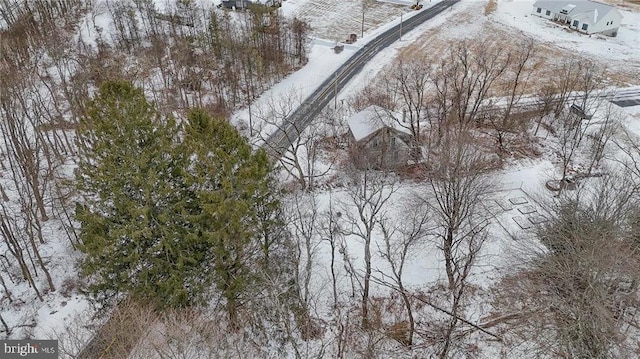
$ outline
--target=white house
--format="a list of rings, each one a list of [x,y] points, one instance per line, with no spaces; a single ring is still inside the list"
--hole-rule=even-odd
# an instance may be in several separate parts
[[[622,18],[621,13],[613,6],[595,1],[585,0],[539,0],[534,3],[532,14],[538,16],[567,25],[571,28],[587,34],[593,34],[597,33],[609,36],[616,37]]]

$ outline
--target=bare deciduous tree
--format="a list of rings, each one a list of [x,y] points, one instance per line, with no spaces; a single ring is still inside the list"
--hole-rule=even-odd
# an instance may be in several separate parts
[[[555,104],[555,88],[552,86],[544,86],[536,95],[537,108],[535,112],[536,112],[536,126],[534,131],[533,136],[537,136],[541,125],[544,119],[550,117],[554,110]]]
[[[432,73],[432,81],[436,90],[436,102],[437,114],[436,118],[440,121],[446,121],[460,124],[465,127],[474,122],[488,97],[490,89],[507,69],[510,63],[509,56],[505,55],[502,47],[489,41],[484,41],[473,45],[468,41],[463,41],[453,47]]]
[[[372,247],[374,231],[385,216],[386,206],[397,189],[395,179],[382,173],[367,170],[360,173],[355,171],[351,173],[351,183],[347,191],[349,202],[345,203],[345,219],[351,227],[351,230],[345,228],[345,234],[354,236],[362,240],[364,248],[364,274],[362,278],[362,295],[361,299],[362,321],[362,327],[367,329],[370,323],[369,300],[372,270]]]
[[[291,205],[287,206],[292,213],[289,216],[289,221],[293,228],[293,235],[295,239],[296,251],[296,273],[297,283],[299,287],[300,301],[305,311],[308,311],[312,299],[311,282],[314,271],[316,253],[320,244],[320,222],[317,199],[315,194],[294,194]]]
[[[636,134],[628,130],[622,130],[620,138],[615,138],[613,142],[618,149],[620,149],[625,155],[614,159],[633,174],[630,179],[636,186],[640,184],[640,140]]]
[[[533,73],[528,67],[534,59],[534,54],[536,49],[533,40],[526,42],[523,46],[508,54],[509,62],[508,67],[503,76],[503,85],[508,94],[505,105],[500,104],[500,110],[494,115],[489,115],[489,123],[495,134],[496,139],[499,151],[507,151],[506,136],[510,133],[520,133],[525,128],[523,119],[517,116],[518,107],[523,96],[527,88],[528,82]]]
[[[322,232],[323,234],[323,239],[329,243],[330,247],[330,254],[331,258],[330,263],[330,270],[332,282],[333,305],[334,309],[338,309],[338,305],[339,301],[338,296],[339,295],[337,279],[338,275],[336,265],[338,252],[344,245],[343,231],[340,226],[339,222],[342,216],[341,212],[335,210],[332,193],[330,191],[329,207],[328,211],[324,216]]]
[[[435,148],[431,151],[429,179],[430,192],[425,199],[435,217],[436,244],[443,253],[451,303],[450,309],[451,317],[443,335],[442,346],[438,353],[441,358],[448,357],[454,337],[454,332],[458,326],[467,292],[469,274],[475,264],[486,237],[485,229],[488,224],[488,216],[481,204],[487,194],[488,186],[486,175],[490,163],[486,155],[474,145],[468,132],[454,124],[445,134],[441,141],[441,147],[437,149],[437,158]]]
[[[422,132],[424,129],[424,122],[426,119],[424,113],[426,107],[427,93],[430,88],[430,75],[431,69],[429,64],[421,60],[410,60],[408,61],[402,61],[395,67],[385,75],[384,80],[387,95],[390,96],[390,101],[397,106],[389,109],[388,113],[400,127],[407,129],[411,133],[413,145],[416,149],[423,143]]]
[[[480,205],[489,190],[486,174],[491,165],[487,155],[473,145],[472,138],[468,132],[451,129],[442,140],[442,146],[436,152],[431,150],[429,184],[431,191],[427,200],[437,218],[436,222],[441,229],[441,248],[444,254],[448,283],[451,290],[455,288],[456,272],[460,270],[455,261],[454,254],[455,249],[465,240],[465,236],[474,236],[481,227],[487,223],[483,220],[479,220]]]
[[[549,86],[553,87],[554,97],[554,112],[556,117],[560,116],[566,107],[572,103],[574,103],[581,107],[584,111],[590,111],[593,107],[592,102],[595,98],[594,93],[602,84],[602,80],[604,77],[604,71],[594,62],[582,59],[571,58],[567,61],[564,61],[556,65],[552,70],[554,81],[550,82]]]
[[[329,173],[334,162],[330,159],[325,169],[318,164],[322,141],[335,136],[334,125],[336,114],[326,110],[321,113],[312,123],[306,126],[292,116],[300,100],[299,96],[295,96],[295,89],[272,97],[262,109],[255,116],[265,125],[271,128],[270,134],[281,135],[289,144],[285,151],[279,148],[274,148],[279,144],[268,142],[269,138],[262,138],[274,153],[278,153],[278,160],[283,169],[296,180],[301,190],[310,191],[315,188],[317,180]]]
[[[587,176],[591,175],[593,170],[597,168],[602,160],[605,156],[607,147],[615,134],[619,132],[620,125],[624,120],[624,116],[619,112],[614,109],[614,105],[610,103],[607,106],[597,124],[597,128],[594,132],[589,134],[591,144],[589,152],[590,160],[589,166],[586,172]]]
[[[413,345],[413,339],[415,331],[415,320],[410,295],[404,284],[403,277],[403,271],[412,251],[419,241],[425,238],[427,234],[430,214],[427,207],[416,199],[412,200],[406,200],[405,204],[401,207],[401,213],[406,214],[400,221],[387,219],[384,219],[379,223],[383,234],[384,242],[378,248],[381,257],[385,259],[390,265],[393,284],[393,289],[397,291],[401,297],[407,313],[408,321],[408,327],[405,344],[409,346]],[[383,277],[380,281],[384,281],[384,274],[380,272]]]
[[[633,357],[639,348],[633,332],[637,327],[638,284],[640,280],[640,256],[634,239],[634,213],[638,213],[638,186],[628,177],[633,174],[629,171],[620,171],[616,174],[593,179],[577,191],[566,193],[553,203],[544,204],[548,221],[535,230],[535,241],[523,239],[517,260],[519,272],[506,278],[498,288],[498,306],[501,311],[530,313],[506,325],[511,338],[529,344],[527,351],[537,356],[589,358]]]

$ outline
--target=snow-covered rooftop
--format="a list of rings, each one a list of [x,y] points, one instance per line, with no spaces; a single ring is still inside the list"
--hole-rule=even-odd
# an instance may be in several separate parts
[[[378,106],[373,105],[366,108],[350,117],[347,121],[351,132],[357,142],[385,127],[390,127],[405,133],[410,133],[407,129],[399,125],[392,115],[386,110]]]
[[[588,0],[540,0],[533,3],[533,7],[545,9],[557,14],[566,14],[572,17],[574,17],[580,14],[591,13],[587,18],[595,23],[600,19],[608,14],[612,10],[616,7],[606,4]]]

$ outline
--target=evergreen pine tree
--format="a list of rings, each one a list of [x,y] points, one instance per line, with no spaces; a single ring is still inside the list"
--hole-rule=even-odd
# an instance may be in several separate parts
[[[238,326],[237,310],[254,286],[259,286],[256,263],[261,261],[262,247],[260,239],[262,234],[258,209],[265,210],[259,204],[270,189],[272,168],[265,151],[254,152],[244,138],[226,121],[209,117],[203,110],[194,110],[189,115],[185,130],[183,149],[185,155],[190,161],[184,174],[186,192],[184,197],[189,199],[188,226],[193,231],[188,235],[200,238],[209,245],[208,257],[211,263],[210,270],[214,283],[225,300],[229,320],[232,326]],[[270,209],[277,211],[280,203],[273,200]]]
[[[238,309],[256,290],[273,268],[291,268],[282,261],[288,256],[287,235],[283,221],[271,165],[264,150],[255,152],[242,136],[226,121],[211,117],[201,110],[192,111],[181,127],[173,119],[162,117],[145,98],[143,93],[126,82],[108,82],[102,86],[78,128],[79,160],[76,176],[79,190],[85,200],[77,208],[83,250],[87,255],[82,265],[85,274],[91,277],[93,293],[102,301],[123,293],[151,301],[160,307],[178,307],[204,303],[215,288],[225,301],[231,326],[239,326]]]
[[[82,242],[81,248],[87,255],[82,264],[83,273],[92,277],[92,290],[98,299],[105,301],[121,293],[128,293],[139,299],[150,299],[160,306],[183,306],[192,304],[200,299],[207,280],[202,277],[203,255],[193,243],[184,237],[184,230],[177,212],[182,202],[177,186],[182,165],[180,157],[174,155],[176,148],[177,128],[172,118],[162,118],[139,90],[124,82],[109,82],[104,84],[90,106],[78,129],[79,159],[76,174],[78,188],[85,200],[77,208],[77,218],[81,224],[80,235]]]

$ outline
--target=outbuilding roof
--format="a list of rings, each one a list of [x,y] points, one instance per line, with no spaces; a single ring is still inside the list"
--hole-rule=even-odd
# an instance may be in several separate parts
[[[397,121],[390,115],[388,111],[378,106],[373,105],[366,108],[350,117],[347,121],[352,134],[357,142],[367,137],[385,127],[389,127],[408,134],[409,132],[407,129],[399,125]]]

